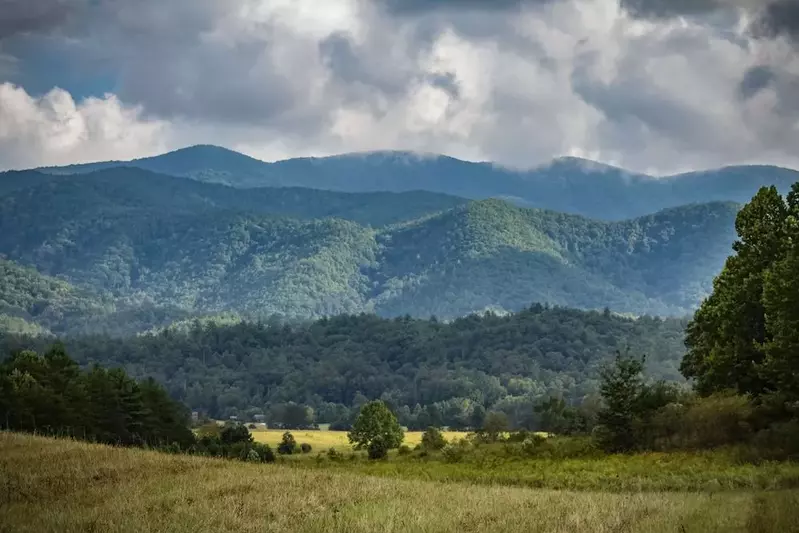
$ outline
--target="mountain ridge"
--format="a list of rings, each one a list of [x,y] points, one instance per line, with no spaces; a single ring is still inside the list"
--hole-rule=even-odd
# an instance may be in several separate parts
[[[240,189],[151,173],[126,166],[68,178],[53,177],[28,187],[6,189],[0,197],[0,253],[47,276],[58,277],[82,289],[111,298],[116,309],[171,309],[180,317],[230,312],[310,318],[345,313],[374,312],[384,316],[412,315],[451,318],[486,309],[514,311],[536,302],[590,309],[610,308],[621,313],[676,315],[688,314],[704,297],[727,256],[734,234],[734,219],[739,205],[727,202],[684,206],[621,222],[597,221],[576,215],[519,207],[498,199],[467,200],[426,193],[341,193],[308,189]]]
[[[660,177],[655,177],[580,158],[564,157],[528,170],[513,170],[488,162],[470,162],[444,155],[394,151],[352,153],[326,157],[303,157],[267,163],[231,150],[210,145],[196,145],[157,156],[126,162],[102,162],[83,165],[38,169],[43,173],[67,175],[122,166],[132,166],[159,173],[243,188],[282,187],[299,187],[342,192],[402,192],[422,190],[470,199],[501,198],[523,206],[576,214],[595,219],[619,221],[646,215],[666,208],[695,203],[718,201],[746,202],[764,185],[775,185],[784,193],[799,179],[797,170],[767,165],[730,166]]]

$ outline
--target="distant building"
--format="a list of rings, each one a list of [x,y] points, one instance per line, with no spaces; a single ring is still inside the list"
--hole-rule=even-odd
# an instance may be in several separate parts
[[[255,414],[253,418],[255,422],[259,423],[263,423],[265,422],[266,416],[262,414]]]

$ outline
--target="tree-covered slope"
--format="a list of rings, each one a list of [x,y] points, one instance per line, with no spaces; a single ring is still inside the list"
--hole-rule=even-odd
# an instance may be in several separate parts
[[[799,179],[799,172],[774,166],[738,166],[658,178],[576,158],[560,158],[534,169],[522,171],[508,169],[489,163],[472,163],[444,156],[398,152],[378,152],[319,158],[300,158],[272,163],[266,163],[232,151],[212,146],[194,146],[159,156],[127,162],[110,162],[42,169],[46,173],[71,174],[124,165],[134,166],[157,172],[246,188],[271,186],[284,187],[302,187],[349,192],[425,190],[473,199],[502,198],[523,206],[576,214],[599,220],[623,220],[686,204],[716,201],[747,202],[762,185],[775,185],[784,193]]]
[[[401,315],[453,317],[488,308],[516,310],[535,302],[599,309],[607,307],[619,312],[681,315],[693,309],[709,289],[713,275],[720,269],[733,236],[735,205],[722,203],[681,207],[625,222],[609,223],[541,210],[522,209],[497,199],[467,203],[446,197],[443,202],[456,201],[456,207],[442,212],[440,200],[408,207],[421,218],[380,227],[369,227],[339,218],[313,218],[326,207],[354,220],[360,216],[373,221],[403,220],[403,204],[410,196],[342,194],[297,189],[289,200],[261,189],[246,191],[152,174],[136,169],[115,169],[78,177],[57,177],[35,186],[10,191],[0,197],[0,253],[50,276],[59,276],[81,288],[111,298],[117,307],[174,309],[190,315],[224,312],[311,317],[347,312],[374,311],[387,316]],[[305,220],[268,215],[283,208]],[[317,195],[330,201],[303,201]]]
[[[91,337],[66,339],[67,352],[83,365],[97,363],[112,367],[122,367],[135,378],[150,376],[165,384],[174,398],[217,417],[262,412],[271,405],[292,401],[313,406],[319,422],[333,422],[350,414],[366,399],[382,398],[395,406],[406,424],[419,405],[434,407],[446,425],[464,424],[477,405],[504,410],[520,423],[534,415],[533,406],[552,395],[579,402],[596,392],[599,367],[618,351],[647,354],[650,376],[671,380],[681,380],[677,367],[683,352],[684,320],[651,318],[629,319],[607,313],[548,308],[536,305],[509,316],[470,316],[447,323],[438,320],[384,319],[371,315],[344,315],[301,324],[249,323],[222,326],[200,325],[187,331],[172,331],[126,339]],[[19,348],[43,349],[46,341],[10,337],[0,341],[0,354]]]
[[[735,204],[706,204],[673,209],[630,221],[615,223],[598,222],[575,216],[539,210],[522,209],[497,200],[487,200],[466,205],[429,219],[397,228],[378,237],[381,242],[380,272],[375,275],[382,281],[382,291],[377,298],[376,310],[389,315],[400,314],[454,316],[485,308],[517,309],[533,301],[588,308],[610,307],[615,310],[634,313],[683,314],[694,308],[711,287],[713,277],[723,264],[726,252],[734,236]]]
[[[424,191],[411,191],[400,193],[379,192],[356,194],[292,187],[262,188],[243,190],[223,185],[198,182],[194,180],[159,174],[137,168],[121,167],[68,176],[51,176],[34,171],[0,173],[0,197],[11,196],[15,202],[45,205],[70,215],[73,211],[88,209],[119,212],[129,209],[145,207],[166,212],[196,212],[209,209],[222,210],[310,219],[331,217],[340,218],[376,227],[411,220],[465,203],[466,199]]]
[[[23,267],[11,261],[0,259],[0,331],[42,333],[52,329],[59,331],[65,322],[81,320],[86,314],[97,314],[103,312],[101,303],[90,295],[77,289],[64,281],[41,275],[35,269]]]

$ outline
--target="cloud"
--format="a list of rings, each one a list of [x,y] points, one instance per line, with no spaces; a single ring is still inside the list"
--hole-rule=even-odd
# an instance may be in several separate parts
[[[78,161],[90,161],[112,159],[129,159],[146,153],[151,154],[164,150],[169,126],[162,122],[142,119],[140,109],[123,105],[115,96],[111,95],[101,98],[92,98],[76,103],[68,93],[59,89],[54,89],[42,97],[34,98],[23,89],[4,82],[0,87],[0,169],[69,164]]]
[[[15,34],[45,32],[58,27],[66,23],[68,18],[83,7],[83,0],[0,0],[0,41]]]
[[[0,150],[5,166],[35,165],[59,161],[147,155],[160,146],[173,147],[201,142],[220,144],[268,159],[361,150],[400,149],[440,152],[468,159],[491,159],[510,166],[530,167],[561,155],[589,157],[643,171],[667,172],[743,162],[797,163],[797,145],[799,61],[789,38],[791,23],[767,26],[758,39],[748,29],[752,20],[763,20],[764,4],[745,0],[661,0],[526,0],[522,1],[274,0],[98,0],[79,12],[38,26],[37,32],[11,35],[4,41],[5,63],[0,59],[0,81],[36,80],[37,87],[61,87],[65,71],[86,73],[81,78],[102,80],[91,100],[59,90],[42,96],[8,84],[2,112],[17,117],[0,137]],[[55,100],[72,102],[62,106],[85,133],[77,135],[54,115]],[[41,59],[57,51],[58,69]],[[95,125],[88,125],[88,108],[97,109]],[[118,133],[101,133],[102,120]],[[132,137],[124,142],[112,141],[129,130]],[[35,139],[25,146],[17,138]]]

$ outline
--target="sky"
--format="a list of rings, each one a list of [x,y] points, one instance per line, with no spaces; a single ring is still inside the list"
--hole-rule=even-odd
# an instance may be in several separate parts
[[[569,154],[657,175],[743,163],[770,163],[799,168],[799,0],[0,0],[0,169],[143,157],[195,144],[217,144],[266,160],[377,150],[405,150],[440,153],[468,160],[489,160],[514,168],[530,168]]]

